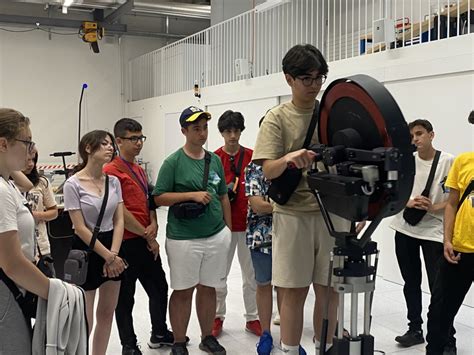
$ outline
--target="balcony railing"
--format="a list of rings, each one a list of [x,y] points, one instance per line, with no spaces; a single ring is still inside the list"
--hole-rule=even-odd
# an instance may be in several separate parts
[[[330,62],[397,48],[474,33],[474,0],[282,0],[278,6],[265,10],[254,9],[152,52],[131,60],[129,64],[130,86],[128,90],[128,98],[133,101],[190,90],[196,85],[205,87],[281,72],[281,60],[289,48],[298,43],[313,43]],[[375,43],[374,20],[387,19],[393,28],[393,41]],[[242,69],[239,73],[235,65],[237,59]],[[248,62],[249,70],[244,70]]]

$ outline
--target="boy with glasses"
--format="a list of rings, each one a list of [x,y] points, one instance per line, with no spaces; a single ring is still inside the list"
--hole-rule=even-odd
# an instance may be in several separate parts
[[[329,300],[329,324],[327,342],[327,349],[331,346],[332,336],[335,332],[338,300],[337,294],[327,285],[330,253],[334,246],[334,239],[330,236],[315,198],[306,182],[306,173],[314,161],[315,152],[302,148],[314,110],[317,96],[326,78],[328,66],[320,51],[310,44],[295,46],[288,51],[282,61],[285,78],[292,91],[292,101],[275,107],[267,113],[259,131],[252,160],[263,167],[263,172],[266,178],[271,180],[279,177],[289,165],[302,169],[304,174],[295,190],[285,205],[273,204],[272,251],[272,284],[282,289],[284,295],[280,309],[281,325],[281,346],[283,351],[291,355],[306,354],[300,345],[303,323],[303,313],[305,300],[311,283],[316,293],[316,302],[313,323],[317,348],[319,347],[324,306]],[[349,231],[350,223],[336,216],[332,216],[334,226],[337,231]],[[317,134],[315,130],[310,144],[317,144]]]
[[[251,160],[253,150],[241,146],[239,142],[241,134],[245,128],[243,114],[229,110],[222,114],[218,121],[218,128],[224,140],[225,145],[214,152],[220,157],[224,170],[229,197],[231,202],[232,222],[232,239],[227,262],[226,277],[229,275],[236,248],[242,275],[242,287],[246,321],[245,330],[259,336],[261,335],[261,327],[258,318],[256,300],[256,284],[254,271],[246,241],[245,233],[247,224],[246,218],[248,199],[245,194],[245,168]],[[217,337],[221,333],[226,310],[227,283],[225,287],[216,289],[217,303],[216,315],[212,333]]]
[[[117,307],[115,313],[118,331],[121,341],[123,355],[138,355],[142,354],[137,344],[137,337],[134,331],[132,314],[137,279],[141,283],[149,299],[149,309],[152,326],[151,336],[148,344],[150,348],[157,348],[166,345],[171,346],[174,341],[173,333],[169,331],[166,322],[168,295],[168,286],[159,253],[160,247],[156,240],[158,227],[154,202],[149,197],[150,190],[146,174],[140,166],[134,160],[140,153],[146,138],[142,133],[142,127],[140,123],[130,118],[123,118],[116,122],[114,129],[114,133],[119,150],[119,155],[103,168],[105,173],[115,176],[119,179],[123,193],[124,207],[124,234],[122,246],[123,256],[128,262],[129,266],[122,282]]]

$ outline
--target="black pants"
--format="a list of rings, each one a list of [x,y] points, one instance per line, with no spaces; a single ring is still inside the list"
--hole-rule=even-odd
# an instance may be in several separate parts
[[[147,294],[149,299],[149,310],[153,335],[164,335],[167,329],[166,319],[168,296],[168,286],[160,257],[155,261],[152,254],[147,248],[147,241],[140,237],[123,241],[122,246],[123,255],[129,265],[122,280],[118,302],[115,314],[118,330],[122,345],[128,345],[132,346],[136,344],[137,340],[134,330],[132,312],[135,301],[134,298],[136,287],[136,281],[139,280]]]
[[[440,264],[440,270],[433,289],[428,315],[427,354],[434,355],[442,355],[444,347],[451,341],[450,327],[462,303],[474,280],[474,254],[461,253],[461,259],[458,264],[450,264],[444,257]]]
[[[443,244],[438,242],[418,239],[406,235],[396,231],[395,238],[396,254],[399,266],[404,282],[403,290],[407,307],[407,316],[409,323],[408,325],[411,330],[421,330],[423,321],[421,316],[422,312],[422,293],[421,289],[422,275],[422,271],[420,253],[420,247],[423,253],[430,292],[432,292],[434,283],[438,272],[440,259],[443,255]]]

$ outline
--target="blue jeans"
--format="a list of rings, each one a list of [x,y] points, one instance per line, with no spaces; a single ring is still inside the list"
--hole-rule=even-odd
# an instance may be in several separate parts
[[[253,265],[255,272],[255,279],[257,284],[262,286],[270,283],[272,276],[272,255],[253,250],[251,248],[250,252]]]

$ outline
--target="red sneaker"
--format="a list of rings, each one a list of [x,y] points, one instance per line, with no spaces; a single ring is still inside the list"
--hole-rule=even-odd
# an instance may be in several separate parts
[[[221,334],[223,325],[223,320],[219,318],[215,318],[214,323],[212,330],[212,336],[217,337]]]
[[[261,325],[259,320],[255,320],[253,321],[248,321],[246,324],[245,330],[248,332],[252,333],[260,337],[262,334],[262,330]]]

